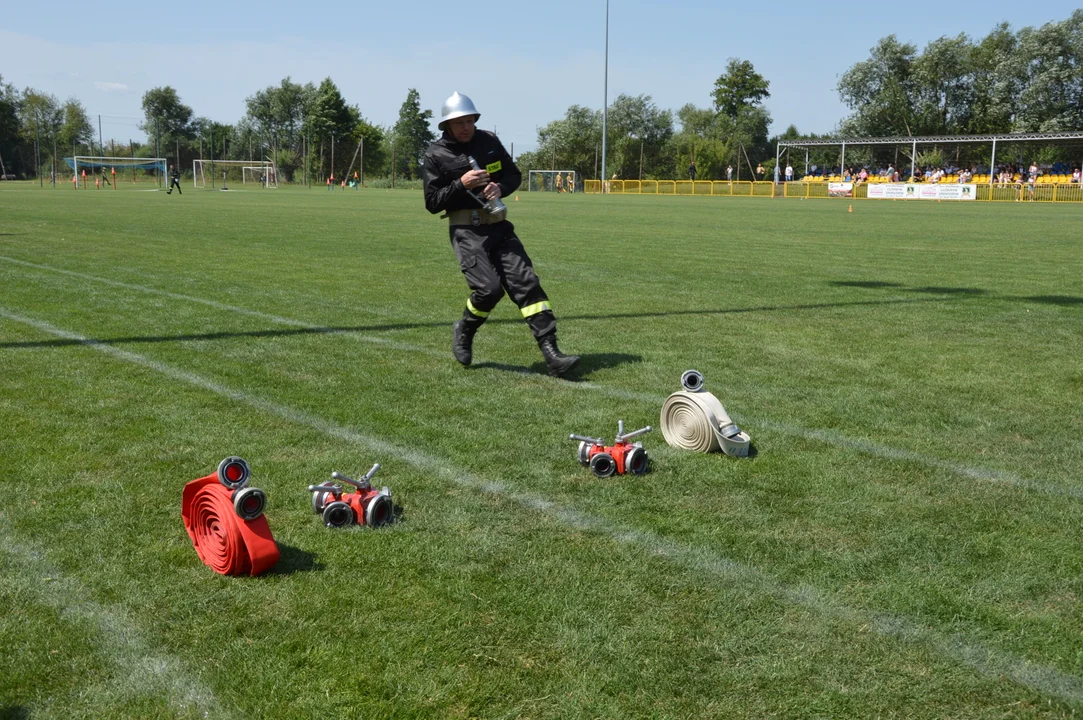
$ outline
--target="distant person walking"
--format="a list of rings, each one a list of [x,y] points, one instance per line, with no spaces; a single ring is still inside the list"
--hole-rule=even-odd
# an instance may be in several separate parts
[[[689,179],[692,181],[696,181],[697,170],[694,159],[690,164],[688,168]]]
[[[178,194],[182,194],[179,180],[180,174],[174,165],[170,165],[169,173],[170,177],[170,185],[167,194],[171,194],[173,188],[176,187]]]

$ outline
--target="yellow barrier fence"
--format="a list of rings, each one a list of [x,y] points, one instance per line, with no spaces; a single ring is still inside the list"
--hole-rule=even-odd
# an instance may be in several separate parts
[[[700,196],[823,199],[868,199],[868,183],[855,183],[849,195],[831,195],[829,183],[796,181],[786,183],[734,181],[648,180],[612,180],[604,182],[597,180],[585,180],[583,192],[590,194],[640,194]],[[1052,203],[1083,203],[1083,188],[1080,184],[1040,183],[1034,185],[1014,183],[989,185],[976,183],[976,201],[1007,202],[1018,201]]]

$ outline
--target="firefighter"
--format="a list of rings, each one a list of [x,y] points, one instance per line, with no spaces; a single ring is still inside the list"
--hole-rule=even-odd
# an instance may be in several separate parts
[[[453,326],[453,356],[464,366],[470,366],[474,335],[506,292],[517,305],[537,341],[551,376],[562,376],[578,362],[579,356],[564,355],[557,347],[556,320],[549,302],[522,243],[502,213],[491,214],[482,207],[484,202],[508,196],[519,187],[522,175],[494,133],[477,129],[475,124],[480,115],[469,97],[455,93],[445,101],[438,127],[444,134],[426,149],[422,172],[426,210],[433,214],[444,212],[448,219],[451,244],[471,291],[462,316]],[[470,157],[476,161],[479,169],[471,169]]]
[[[170,165],[169,169],[170,183],[169,189],[167,190],[167,194],[171,194],[174,187],[178,190],[178,194],[182,194],[180,183],[180,172],[176,169],[175,165]]]

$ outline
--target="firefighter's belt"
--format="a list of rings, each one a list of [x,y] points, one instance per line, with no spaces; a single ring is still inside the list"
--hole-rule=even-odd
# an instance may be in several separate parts
[[[449,221],[449,225],[460,225],[473,226],[495,224],[503,220],[494,218],[485,210],[480,208],[475,210],[467,209],[462,210],[448,211],[446,215]]]
[[[280,555],[264,514],[248,521],[242,519],[235,511],[231,491],[219,482],[217,473],[186,483],[183,491],[182,516],[186,530],[201,560],[220,575],[259,575],[274,566]]]
[[[748,455],[750,439],[731,419],[718,399],[710,392],[681,390],[668,397],[662,408],[660,422],[665,440],[673,447],[704,452],[721,451],[730,456],[744,457]]]

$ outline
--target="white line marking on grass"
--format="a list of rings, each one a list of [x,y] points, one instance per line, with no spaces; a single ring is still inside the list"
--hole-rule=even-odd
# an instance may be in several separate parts
[[[511,489],[503,483],[482,478],[431,455],[356,432],[303,411],[253,396],[184,370],[82,336],[0,307],[0,316],[29,326],[42,332],[82,343],[87,347],[126,362],[132,363],[298,424],[304,425],[346,442],[361,446],[373,454],[394,456],[431,475],[442,477],[462,487],[509,499],[522,506],[547,515],[572,528],[592,531],[676,562],[690,569],[706,572],[734,584],[753,585],[782,600],[827,616],[870,628],[881,635],[907,642],[926,645],[992,679],[1006,677],[1039,693],[1073,703],[1083,703],[1083,679],[1009,653],[984,646],[959,634],[945,635],[907,619],[845,606],[811,585],[787,585],[756,568],[700,548],[682,544],[656,534],[616,525],[605,519],[559,505],[543,497]]]
[[[276,324],[308,330],[325,330],[325,326],[318,325],[202,298],[124,282],[16,259],[0,255],[0,261],[22,266],[70,276],[107,285],[204,305],[217,309],[266,320]],[[343,329],[341,333],[348,333],[352,337],[367,343],[382,345],[397,350],[427,354],[434,356],[445,356],[447,352],[439,352],[428,347],[414,345],[362,334],[354,331]],[[391,313],[366,309],[365,312],[384,317],[389,317]]]
[[[201,715],[218,717],[226,714],[211,691],[189,673],[181,661],[154,651],[142,637],[135,624],[122,609],[104,606],[94,601],[86,587],[58,570],[47,561],[42,550],[28,546],[11,536],[0,526],[0,551],[11,559],[0,583],[31,595],[39,603],[52,608],[71,621],[89,626],[94,632],[94,640],[106,660],[117,667],[116,677],[106,686],[122,697],[165,698],[169,706],[179,711],[186,711],[194,707]],[[115,698],[102,698],[102,704],[115,704]]]
[[[1026,479],[1006,471],[988,470],[943,460],[916,452],[897,448],[866,440],[849,438],[837,432],[827,430],[811,429],[761,418],[750,418],[733,414],[734,420],[751,428],[764,427],[786,434],[853,450],[884,459],[905,461],[951,472],[970,479],[1010,485],[1054,496],[1083,498],[1083,488]],[[41,264],[0,256],[1,261],[123,288],[206,305],[221,310],[257,317],[279,324],[306,329],[319,330],[321,326],[188,295],[179,294],[139,285],[130,284]],[[621,399],[647,402],[660,407],[666,397],[614,388],[587,382],[574,382],[566,385],[579,389],[589,390]],[[350,337],[371,344],[379,344],[397,350],[420,353],[435,357],[445,357],[448,352],[343,330]],[[540,375],[541,382],[561,382]],[[524,370],[522,375],[532,378],[533,374]]]
[[[986,482],[1011,485],[1049,495],[1083,499],[1083,487],[1027,479],[1005,471],[989,470],[943,460],[913,451],[896,448],[868,440],[851,438],[834,431],[809,428],[731,413],[731,417],[745,429],[766,428],[785,434],[812,440],[889,460],[899,460],[947,471],[971,479]],[[572,385],[622,399],[646,402],[660,407],[668,397],[646,393],[632,392],[580,381]]]

